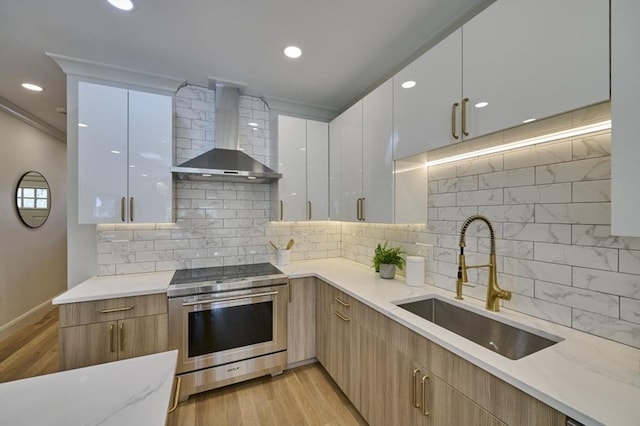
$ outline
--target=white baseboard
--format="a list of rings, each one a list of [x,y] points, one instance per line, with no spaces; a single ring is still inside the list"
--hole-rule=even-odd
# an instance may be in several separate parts
[[[47,313],[55,307],[52,304],[52,298],[51,298],[23,314],[6,324],[0,327],[0,342],[10,337],[17,332],[41,319]]]

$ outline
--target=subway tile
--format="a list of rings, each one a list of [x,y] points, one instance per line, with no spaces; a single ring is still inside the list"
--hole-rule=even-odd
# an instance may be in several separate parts
[[[620,298],[620,319],[638,324],[640,324],[640,300],[636,299]]]
[[[504,204],[521,204],[544,203],[566,203],[571,202],[572,188],[570,183],[564,183],[560,184],[536,185],[504,189]]]
[[[578,330],[582,331],[622,343],[640,349],[640,327],[634,323],[588,312],[577,309],[573,309],[572,316],[572,327]]]
[[[498,281],[499,285],[502,289],[512,291],[510,292],[530,297],[534,297],[534,280],[529,278],[525,278],[507,274],[501,273],[498,276]]]
[[[562,243],[567,244],[571,243],[571,225],[551,224],[523,223],[514,223],[508,222],[503,224],[503,233],[502,238],[507,239],[527,241],[534,241],[554,243]]]
[[[486,206],[480,206],[478,209],[478,214],[488,217],[493,222],[534,222],[534,204],[525,204],[523,205]]]
[[[167,250],[185,249],[189,248],[190,244],[189,239],[185,239],[181,240],[158,240],[154,241],[154,250],[158,251]]]
[[[534,243],[530,241],[518,241],[514,240],[496,239],[496,254],[499,256],[509,256],[524,259],[533,259],[534,255]],[[490,238],[478,238],[478,251],[481,253],[490,253]]]
[[[443,193],[447,193],[463,191],[472,191],[478,189],[478,176],[467,176],[463,177],[456,177],[448,179],[438,180],[438,192],[442,194]]]
[[[610,179],[611,175],[611,162],[609,157],[598,158],[581,160],[536,167],[536,184],[540,184],[583,181],[588,180],[597,180]]]
[[[147,262],[169,260],[173,260],[173,251],[169,250],[165,251],[139,251],[135,253],[135,262],[139,263],[143,262]]]
[[[534,166],[538,166],[548,164],[560,163],[570,161],[572,157],[572,149],[571,142],[561,142],[535,146],[512,151],[504,153],[504,170],[519,169]]]
[[[467,206],[490,205],[503,205],[503,189],[489,189],[487,190],[481,190],[458,192],[456,195],[456,201],[458,206]]]
[[[618,250],[605,248],[543,243],[537,241],[534,246],[535,256],[535,260],[539,261],[576,266],[587,267],[612,271],[618,271]]]
[[[443,194],[430,194],[427,199],[429,207],[447,207],[456,206],[456,193],[445,193]]]
[[[539,204],[535,205],[535,223],[552,223],[606,225],[610,225],[611,207],[610,203],[574,203],[572,204]]]
[[[533,185],[535,181],[535,170],[532,166],[527,168],[500,171],[492,173],[488,173],[479,175],[478,185],[480,189],[503,188]]]
[[[577,160],[610,156],[611,152],[611,134],[609,131],[608,133],[577,139],[573,141],[573,160]]]
[[[571,201],[575,203],[578,202],[603,202],[610,201],[611,197],[611,182],[610,178],[605,180],[573,182],[572,185],[572,192]]]
[[[544,281],[552,282],[560,284],[571,285],[572,274],[571,266],[531,260],[514,258],[510,257],[503,257],[503,272],[507,274]]]
[[[545,300],[562,305],[616,318],[618,318],[620,306],[619,297],[598,292],[579,288],[536,280],[535,283],[535,298]]]
[[[151,272],[156,271],[156,262],[140,262],[138,263],[134,263],[116,264],[115,274],[117,275],[138,273]]]
[[[636,274],[629,274],[599,270],[595,269],[574,267],[573,270],[572,282],[574,287],[578,287],[604,293],[622,296],[636,299],[640,299],[640,275]]]
[[[621,237],[611,235],[611,227],[607,225],[572,225],[572,244],[579,245],[605,247],[636,250],[640,250],[640,238],[630,237]]]
[[[619,271],[625,273],[640,274],[640,250],[619,250],[619,256],[620,264]]]
[[[480,157],[473,159],[461,161],[456,164],[456,176],[460,177],[494,172],[503,170],[503,155],[492,155],[494,156]]]
[[[510,301],[502,301],[505,308],[520,312],[538,318],[566,326],[571,328],[571,308],[551,302],[522,295],[515,293],[512,297]]]
[[[225,208],[223,200],[213,199],[191,199],[191,209],[221,209]]]
[[[98,263],[96,272],[97,276],[104,276],[115,275],[115,265],[113,264],[99,264]]]
[[[472,215],[476,214],[478,211],[478,207],[467,207],[464,206],[460,207],[446,207],[438,208],[438,212],[437,215],[438,219],[445,219],[449,221],[453,221],[457,220],[461,221]]]
[[[172,270],[187,269],[192,267],[190,260],[169,260],[167,261],[159,261],[155,262],[155,271],[167,271]]]
[[[456,169],[455,164],[451,163],[452,164],[447,164],[428,168],[428,177],[429,181],[438,181],[443,179],[454,178],[456,175]]]

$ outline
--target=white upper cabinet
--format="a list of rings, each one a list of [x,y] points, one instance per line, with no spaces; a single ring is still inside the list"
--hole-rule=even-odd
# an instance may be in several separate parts
[[[279,171],[284,176],[278,181],[279,207],[279,220],[290,221],[317,220],[328,220],[328,151],[328,124],[304,119],[280,115],[278,119],[278,159]]]
[[[543,118],[604,101],[609,100],[609,2],[605,0],[552,0],[518,1],[498,0],[463,26],[463,101],[467,98],[466,128],[469,139],[522,124],[526,120]],[[477,108],[482,101],[488,103],[484,108]]]
[[[543,118],[609,100],[609,15],[608,2],[604,0],[552,0],[520,1],[498,0],[467,23],[394,76],[394,159],[401,159],[447,145],[520,125],[527,120]],[[413,88],[405,89],[401,85],[409,80],[417,83]]]
[[[339,142],[341,157],[340,185],[341,189],[340,198],[340,220],[345,221],[361,221],[361,204],[363,184],[363,170],[362,139],[363,135],[362,122],[362,101],[359,101],[347,110],[341,116]]]
[[[611,9],[612,14],[611,55],[612,101],[612,133],[611,234],[616,235],[640,237],[640,63],[640,2],[636,0],[612,0]]]
[[[166,222],[172,221],[172,177],[170,172],[172,147],[172,97],[83,82],[79,82],[78,105],[78,189],[79,223]]]
[[[462,30],[457,30],[402,70],[393,77],[393,109],[394,119],[393,130],[395,143],[394,159],[399,159],[430,150],[443,145],[460,141],[460,131],[454,121],[459,113],[462,94]],[[416,83],[414,87],[404,88],[403,84],[411,81]]]
[[[362,102],[362,189],[360,205],[360,221],[376,223],[393,223],[393,143],[392,139],[393,97],[392,80],[388,80],[365,97]],[[349,165],[351,157],[344,157]]]
[[[341,146],[343,115],[340,115],[329,123],[329,219],[338,221],[342,220],[341,197],[341,177],[342,157]]]

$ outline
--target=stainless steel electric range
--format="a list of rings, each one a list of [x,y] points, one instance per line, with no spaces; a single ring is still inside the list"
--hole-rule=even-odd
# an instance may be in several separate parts
[[[193,394],[268,374],[276,375],[282,372],[286,365],[287,355],[287,324],[288,276],[269,263],[177,270],[168,288],[169,306],[169,348],[179,350],[177,373],[180,383],[180,401],[184,401]]]

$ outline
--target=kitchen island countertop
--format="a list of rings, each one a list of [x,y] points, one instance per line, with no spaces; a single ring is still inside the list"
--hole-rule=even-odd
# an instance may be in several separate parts
[[[0,384],[0,424],[13,426],[30,425],[55,426],[122,425],[135,425],[160,426],[165,425],[171,397],[178,351],[170,351],[45,375]]]
[[[342,258],[300,261],[278,267],[291,278],[316,276],[379,312],[556,409],[587,425],[637,425],[640,418],[640,350],[621,344],[504,308],[495,313],[484,310],[485,302],[468,297],[461,301],[454,300],[454,293],[434,286],[410,287],[404,283],[404,276],[393,280],[381,279],[370,267]],[[394,303],[419,299],[426,296],[435,296],[453,304],[460,304],[483,315],[527,329],[534,329],[563,339],[559,343],[518,360],[511,360],[400,308]]]

